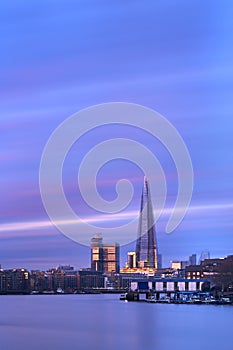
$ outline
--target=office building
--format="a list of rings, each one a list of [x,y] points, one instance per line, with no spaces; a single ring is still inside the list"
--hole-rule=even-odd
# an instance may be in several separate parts
[[[196,265],[196,260],[197,262],[196,255],[197,254],[191,254],[193,255],[189,256],[189,265]]]
[[[120,248],[118,243],[114,243],[104,244],[103,241],[102,237],[98,234],[96,234],[91,240],[91,270],[106,273],[118,273],[120,268]]]
[[[91,269],[95,271],[103,272],[103,241],[102,237],[98,234],[96,234],[91,240]]]
[[[162,269],[162,254],[159,254],[158,252],[157,258],[157,262],[158,266],[157,267],[158,269]]]
[[[186,268],[186,266],[190,265],[189,264],[188,261],[172,261],[171,264],[171,268],[175,270],[182,270]]]
[[[144,181],[141,199],[140,214],[139,219],[138,236],[136,246],[136,262],[138,268],[153,268],[158,269],[158,256],[156,238],[155,227],[154,222],[153,209],[148,181],[146,177],[144,177]]]
[[[207,251],[202,251],[199,262],[201,264],[204,260],[209,259],[210,259],[210,253]]]
[[[78,289],[85,290],[100,288],[104,288],[104,278],[103,274],[99,271],[94,271],[90,269],[80,269],[78,273]]]
[[[16,269],[0,271],[0,285],[1,289],[0,292],[12,293],[29,293],[30,291],[30,276],[29,272],[25,269],[21,268],[23,269]]]
[[[117,243],[112,243],[110,244],[103,244],[103,267],[104,273],[119,273],[120,267],[120,251],[119,244]]]

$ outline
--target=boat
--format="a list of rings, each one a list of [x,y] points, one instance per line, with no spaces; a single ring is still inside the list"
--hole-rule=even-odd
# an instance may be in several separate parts
[[[156,296],[152,296],[148,297],[145,301],[149,303],[156,303],[157,301],[155,297]]]
[[[203,300],[202,301],[203,304],[217,304],[217,300],[213,297],[212,296],[208,297]]]
[[[123,294],[120,295],[120,300],[127,300],[127,293],[125,293]]]
[[[64,294],[64,290],[63,289],[59,287],[58,289],[57,287],[56,293],[59,294]]]
[[[196,296],[192,297],[186,301],[186,303],[197,304],[201,304],[202,302],[202,300],[198,297],[194,297]]]
[[[224,305],[228,305],[232,304],[232,302],[230,298],[226,297],[222,297],[218,302],[218,304]]]

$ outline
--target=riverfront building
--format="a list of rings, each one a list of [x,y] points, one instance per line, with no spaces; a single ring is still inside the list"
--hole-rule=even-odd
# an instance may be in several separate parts
[[[224,258],[206,259],[202,261],[200,265],[195,265],[187,266],[185,270],[185,277],[189,279],[191,278],[195,279],[199,279],[204,277],[211,278],[216,282],[219,280],[223,281],[221,283],[229,282],[230,283],[233,278],[233,255],[231,255]]]
[[[201,296],[205,296],[209,295],[210,285],[210,280],[206,279],[196,280],[192,280],[176,278],[167,278],[159,279],[156,278],[147,280],[143,279],[135,279],[130,282],[130,292],[127,300],[145,300],[145,298],[151,298],[157,301],[165,301],[170,302],[171,300],[182,301],[188,300],[191,298],[195,298],[195,295]]]
[[[204,283],[209,282],[209,280],[207,279],[195,280],[196,279],[191,280],[189,279],[164,278],[160,279],[151,279],[147,280],[143,279],[135,279],[131,281],[131,291],[135,292],[136,291],[140,293],[147,292],[151,291],[161,293],[187,292],[194,292],[201,291]]]
[[[98,271],[94,271],[90,269],[80,269],[78,273],[78,289],[83,291],[88,290],[95,289],[104,288],[104,277],[102,273]]]
[[[0,271],[0,293],[6,293],[10,294],[19,293],[28,293],[30,290],[30,274],[26,269],[22,268],[22,269],[1,270]]]

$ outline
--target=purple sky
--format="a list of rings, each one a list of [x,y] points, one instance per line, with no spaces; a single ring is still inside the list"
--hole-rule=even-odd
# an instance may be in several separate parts
[[[153,108],[167,118],[181,134],[189,150],[194,170],[194,190],[190,209],[180,226],[170,235],[163,233],[167,217],[166,211],[157,224],[157,232],[159,249],[163,256],[164,265],[168,265],[170,260],[185,259],[191,254],[209,250],[212,257],[225,256],[233,253],[233,196],[232,175],[233,123],[232,119],[233,103],[233,69],[232,62],[233,6],[230,1],[214,2],[210,0],[146,1],[79,1],[51,0],[42,2],[2,1],[0,5],[1,50],[0,108],[1,112],[0,165],[1,182],[0,211],[0,261],[4,268],[13,267],[45,268],[57,265],[70,263],[77,267],[90,266],[90,253],[89,249],[71,241],[51,225],[41,201],[39,189],[39,165],[44,146],[54,129],[69,116],[83,108],[96,104],[113,101],[133,102]],[[83,137],[70,151],[64,164],[63,182],[66,195],[73,208],[80,211],[84,218],[91,220],[93,214],[83,204],[77,185],[77,172],[80,161],[90,147],[109,138],[130,136],[150,149],[158,158],[166,174],[168,188],[167,211],[174,204],[177,188],[177,174],[172,160],[160,143],[145,133],[121,126],[99,128]],[[98,190],[107,201],[115,198],[115,182],[122,178],[131,179],[135,189],[133,200],[128,209],[129,218],[139,210],[143,174],[134,164],[121,160],[115,160],[103,167],[98,176]],[[126,259],[126,252],[135,248],[132,244],[122,248],[122,265]]]

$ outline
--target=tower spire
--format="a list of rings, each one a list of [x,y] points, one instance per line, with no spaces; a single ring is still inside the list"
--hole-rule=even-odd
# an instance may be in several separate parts
[[[144,180],[141,198],[140,214],[139,219],[138,236],[136,246],[136,257],[137,267],[141,267],[158,268],[158,255],[157,248],[155,227],[154,223],[153,210],[148,180],[144,175]]]

